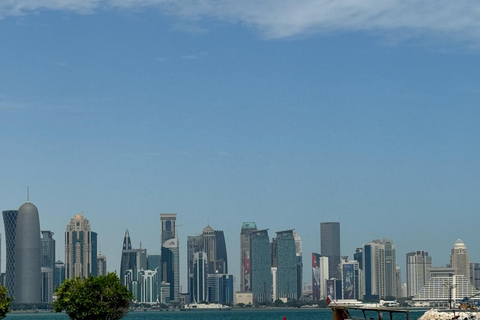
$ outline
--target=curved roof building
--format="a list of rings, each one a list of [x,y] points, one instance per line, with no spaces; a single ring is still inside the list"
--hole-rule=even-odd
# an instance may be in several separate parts
[[[41,297],[41,263],[40,254],[41,250],[40,229],[39,216],[37,207],[28,201],[18,208],[16,225],[15,248],[15,303],[40,303]]]

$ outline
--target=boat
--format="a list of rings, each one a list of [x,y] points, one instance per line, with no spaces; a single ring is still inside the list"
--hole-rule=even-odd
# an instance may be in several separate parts
[[[331,303],[329,305],[333,312],[333,320],[351,320],[362,319],[360,318],[353,318],[350,314],[349,310],[357,310],[361,311],[363,315],[363,319],[367,320],[371,320],[373,318],[367,316],[367,312],[376,312],[378,316],[377,320],[383,320],[384,314],[387,313],[389,314],[389,319],[393,320],[393,315],[396,313],[400,313],[405,315],[405,319],[409,320],[409,312],[408,310],[396,307],[380,307],[356,305],[343,305]]]

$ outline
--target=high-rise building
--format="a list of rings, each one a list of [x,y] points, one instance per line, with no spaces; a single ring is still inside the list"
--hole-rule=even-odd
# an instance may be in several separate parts
[[[41,263],[40,254],[41,250],[40,235],[40,227],[38,211],[37,207],[27,200],[28,201],[19,207],[16,223],[15,250],[15,304],[24,304],[39,303],[41,298]]]
[[[122,284],[126,286],[132,293],[131,284],[132,281],[138,281],[138,273],[140,270],[147,269],[147,253],[146,249],[132,249],[131,239],[128,230],[126,230],[123,242],[121,262],[120,271],[120,279]]]
[[[233,297],[234,291],[234,279],[233,275],[223,274],[209,274],[207,282],[208,286],[208,297],[210,303],[233,304],[234,301]]]
[[[161,263],[161,255],[159,254],[149,254],[147,257],[147,269],[151,270],[155,270],[160,267]]]
[[[190,278],[192,291],[191,294],[191,301],[196,302],[210,301],[208,295],[208,282],[207,284],[208,276],[208,266],[209,262],[207,254],[204,252],[197,252],[194,254],[193,265],[193,277]]]
[[[91,274],[95,277],[99,276],[98,275],[98,271],[97,258],[98,254],[97,250],[98,246],[98,235],[97,233],[92,231],[91,234],[91,244],[92,242],[91,251],[91,255],[92,259],[91,264],[92,262],[91,271],[92,269]]]
[[[228,274],[228,262],[226,245],[224,233],[222,230],[215,230],[215,236],[216,254],[214,268],[214,273],[223,274]]]
[[[451,267],[455,269],[457,275],[462,275],[466,277],[466,278],[470,280],[470,266],[469,255],[466,247],[462,240],[458,239],[455,243],[451,251],[450,262]]]
[[[345,258],[341,260],[340,266],[342,286],[342,293],[343,299],[360,299],[359,291],[360,283],[359,274],[360,276],[359,264],[356,260],[349,261],[347,256]]]
[[[414,252],[410,252],[406,254],[406,264],[407,296],[412,297],[416,295],[424,286],[428,282],[430,274],[430,270],[432,266],[432,259],[426,251],[418,251]]]
[[[256,230],[249,233],[250,237],[249,263],[250,287],[253,294],[253,299],[255,303],[271,301],[272,292],[271,291],[272,284],[271,265],[271,248],[268,233],[268,229]]]
[[[107,262],[106,257],[105,255],[100,253],[100,254],[97,255],[97,267],[98,271],[97,272],[98,276],[105,276],[107,273]]]
[[[59,260],[55,262],[54,277],[54,287],[55,289],[61,286],[65,280],[65,264],[60,260]]]
[[[157,270],[141,270],[138,277],[139,279],[139,293],[140,293],[138,301],[141,303],[156,304],[159,296],[159,287],[158,274]]]
[[[161,284],[161,292],[165,292],[165,287],[168,282],[170,289],[169,296],[160,296],[165,301],[178,303],[180,301],[179,292],[179,246],[178,237],[176,229],[176,213],[166,213],[164,214],[160,214],[161,224],[161,258],[162,260],[160,278]],[[163,289],[162,287],[163,282]]]
[[[338,266],[340,262],[340,222],[323,222],[320,224],[321,252],[321,256],[329,258],[329,274],[330,278],[334,278],[339,279],[340,277]]]
[[[54,280],[55,258],[55,241],[53,238],[54,233],[51,231],[47,231],[43,230],[45,231],[41,231],[42,236],[41,241],[41,267],[42,277],[41,294],[42,296],[41,301],[45,303],[52,303],[54,288]]]
[[[303,283],[303,264],[302,241],[299,235],[294,231],[295,246],[296,250],[297,266],[297,299],[300,299],[302,295]]]
[[[293,229],[292,230],[288,230],[276,232],[277,246],[277,256],[278,260],[277,273],[277,298],[284,299],[294,300],[298,299],[297,284],[297,261],[295,241]]]
[[[480,263],[470,263],[470,281],[473,286],[478,290],[480,289]]]
[[[226,274],[228,270],[227,254],[224,234],[223,231],[216,231],[209,225],[204,228],[201,235],[195,236],[189,236],[187,239],[187,265],[188,281],[190,297],[190,301],[199,301],[196,293],[201,286],[196,284],[196,280],[193,279],[197,276],[197,271],[194,271],[195,265],[194,266],[195,257],[194,259],[196,253],[203,253],[202,257],[207,258],[207,267],[205,270],[206,274]],[[207,278],[205,278],[204,280],[206,285]],[[197,289],[193,287],[194,283]]]
[[[377,239],[369,243],[364,245],[362,251],[363,273],[364,295],[364,299],[370,300],[376,298],[397,297],[396,271],[396,250],[392,240],[388,239],[379,240]]]
[[[72,279],[76,277],[86,278],[91,274],[95,275],[97,271],[96,268],[97,244],[96,237],[96,233],[92,232],[89,221],[88,219],[84,218],[82,214],[76,214],[70,221],[66,228],[65,237],[65,279]]]
[[[2,212],[3,216],[5,231],[6,262],[5,280],[5,284],[7,291],[8,296],[13,297],[15,296],[15,247],[16,225],[17,218],[18,214],[18,210],[7,210]]]
[[[240,237],[240,292],[251,292],[251,278],[250,273],[251,269],[250,262],[250,233],[257,230],[256,224],[253,222],[244,222],[242,226]]]
[[[317,301],[326,299],[326,282],[329,278],[328,271],[329,270],[328,265],[328,257],[323,257],[317,253],[312,253],[312,288],[313,300]]]

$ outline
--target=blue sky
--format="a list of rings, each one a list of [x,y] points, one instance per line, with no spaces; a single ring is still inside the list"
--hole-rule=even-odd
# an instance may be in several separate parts
[[[0,3],[0,181],[0,210],[18,208],[26,199],[26,187],[30,185],[30,199],[39,208],[41,228],[56,232],[57,258],[64,260],[63,232],[71,217],[82,211],[98,234],[101,250],[107,257],[108,270],[118,270],[123,234],[128,227],[134,246],[143,245],[151,253],[160,251],[159,212],[177,212],[184,274],[186,236],[200,233],[209,222],[214,229],[225,230],[231,273],[238,275],[240,225],[245,221],[256,221],[258,228],[270,228],[270,236],[281,230],[295,228],[303,241],[306,281],[310,281],[309,254],[319,251],[319,224],[323,221],[341,221],[342,255],[352,255],[356,247],[376,238],[392,238],[397,245],[397,262],[404,271],[406,251],[428,250],[437,266],[448,263],[450,251],[458,237],[466,243],[472,261],[480,262],[480,250],[477,244],[480,178],[479,161],[480,75],[479,71],[480,7],[475,1],[425,1],[420,3],[405,1],[268,1],[79,0],[13,0]]]

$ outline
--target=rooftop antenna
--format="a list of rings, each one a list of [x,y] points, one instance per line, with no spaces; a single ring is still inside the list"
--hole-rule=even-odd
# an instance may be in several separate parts
[[[29,186],[27,186],[27,202],[31,202],[29,200]]]

